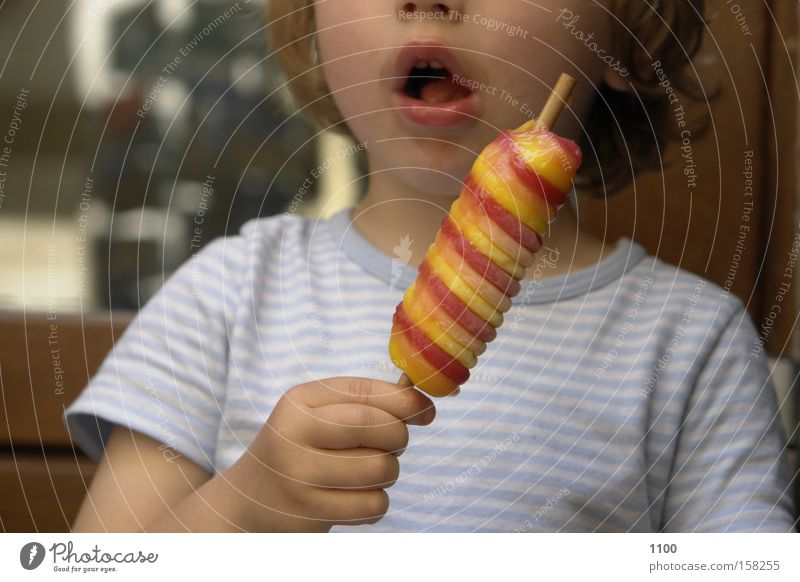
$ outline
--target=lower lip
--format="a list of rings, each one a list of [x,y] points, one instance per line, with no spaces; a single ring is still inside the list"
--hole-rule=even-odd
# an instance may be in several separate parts
[[[424,101],[412,98],[401,92],[395,92],[397,106],[401,115],[406,119],[416,125],[431,128],[453,128],[467,124],[475,119],[478,108],[478,95],[473,93],[464,98],[447,103],[431,104]]]

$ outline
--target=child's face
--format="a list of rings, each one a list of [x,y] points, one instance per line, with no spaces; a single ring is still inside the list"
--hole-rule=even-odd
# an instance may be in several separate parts
[[[371,172],[414,167],[422,170],[396,172],[409,187],[431,194],[455,196],[477,153],[501,130],[514,128],[538,113],[560,73],[568,72],[579,80],[570,102],[573,112],[562,113],[558,133],[576,139],[601,79],[612,75],[598,55],[598,50],[610,51],[610,17],[604,9],[610,0],[539,0],[535,3],[519,0],[459,0],[441,3],[388,0],[319,0],[315,5],[318,40],[326,80],[341,113],[357,139],[367,145]],[[417,72],[423,77],[442,76],[439,80],[412,79]],[[449,18],[441,12],[441,6],[451,10]]]

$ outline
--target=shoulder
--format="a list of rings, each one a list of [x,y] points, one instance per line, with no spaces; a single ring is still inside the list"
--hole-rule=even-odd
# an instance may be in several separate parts
[[[164,283],[159,291],[148,303],[144,313],[165,308],[195,312],[199,309],[204,312],[222,311],[231,315],[242,302],[246,302],[265,277],[281,276],[280,263],[285,263],[289,254],[295,262],[304,255],[303,248],[315,221],[297,215],[281,214],[266,218],[249,220],[236,233],[217,238],[209,242],[187,259]]]
[[[222,265],[224,275],[243,282],[255,271],[261,271],[264,267],[275,264],[280,255],[302,255],[304,249],[308,248],[314,236],[315,226],[321,222],[293,213],[283,213],[269,217],[249,220],[236,233],[215,239],[205,246],[194,258],[203,264]]]
[[[238,237],[246,242],[262,241],[272,242],[283,237],[305,237],[312,231],[315,224],[321,222],[292,212],[284,212],[269,217],[252,219],[244,223],[239,232]]]
[[[640,292],[657,311],[661,318],[682,322],[686,325],[709,325],[713,327],[724,327],[732,318],[746,316],[745,307],[741,299],[702,276],[668,263],[656,257],[647,254],[628,274],[629,285],[640,284]]]
[[[644,393],[650,396],[653,406],[669,406],[668,402],[678,403],[699,395],[708,398],[717,398],[723,389],[708,391],[702,388],[712,383],[716,386],[748,386],[748,390],[764,385],[769,375],[763,352],[763,342],[742,300],[702,276],[677,267],[652,256],[646,256],[625,275],[638,312],[635,324],[644,336],[636,347],[639,360],[645,363]]]
[[[646,255],[624,276],[624,305],[620,308],[634,311],[635,322],[646,335],[646,339],[659,366],[664,366],[668,361],[675,365],[684,379],[700,372],[718,353],[740,357],[757,356],[760,349],[760,338],[743,302],[737,297],[700,275],[667,263],[655,257]]]

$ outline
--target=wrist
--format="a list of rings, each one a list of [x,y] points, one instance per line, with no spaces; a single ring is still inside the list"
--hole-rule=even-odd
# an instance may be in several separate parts
[[[250,532],[281,532],[298,531],[291,513],[279,501],[276,494],[276,487],[270,485],[269,481],[264,478],[264,473],[270,470],[261,465],[246,452],[238,461],[218,476],[225,480],[228,491],[228,511],[241,529]]]
[[[229,511],[236,524],[247,532],[296,532],[317,533],[328,532],[331,524],[302,516],[302,510],[292,508],[293,504],[281,502],[281,495],[277,486],[263,476],[270,471],[251,457],[249,453],[245,453],[236,463],[217,476],[224,479],[230,491],[229,498]]]
[[[232,478],[231,471],[225,470],[213,476],[214,477],[196,492],[211,513],[210,517],[215,523],[209,531],[237,533],[243,531],[259,531],[254,529],[255,525],[245,507],[245,499],[238,485]]]
[[[232,522],[246,532],[259,532],[278,531],[272,529],[271,523],[265,523],[264,509],[255,496],[255,492],[250,491],[249,484],[256,483],[257,479],[245,459],[246,454],[227,469],[221,472],[216,476],[224,483],[224,487],[227,491],[226,495],[225,510]]]

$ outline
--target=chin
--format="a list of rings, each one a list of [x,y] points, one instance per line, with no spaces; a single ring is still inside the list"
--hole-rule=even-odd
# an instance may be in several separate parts
[[[401,180],[409,186],[410,191],[420,193],[438,204],[448,206],[460,193],[466,174],[462,175],[448,174],[426,169],[417,170],[402,170]]]

